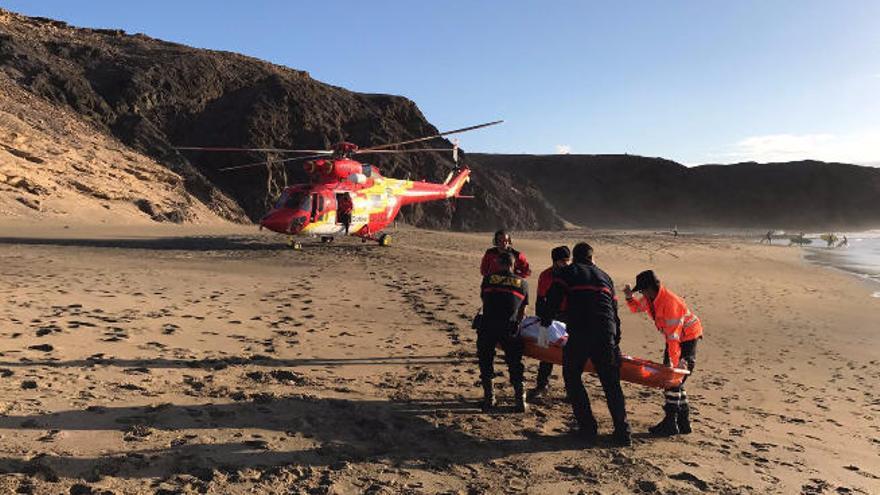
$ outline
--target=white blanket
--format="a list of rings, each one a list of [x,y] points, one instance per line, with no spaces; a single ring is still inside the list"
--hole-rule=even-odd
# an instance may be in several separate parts
[[[554,320],[548,328],[548,340],[551,345],[558,347],[563,347],[567,341],[568,336],[566,331],[566,327],[565,323]],[[534,340],[538,342],[541,326],[539,317],[531,316],[523,319],[520,326],[519,335]]]

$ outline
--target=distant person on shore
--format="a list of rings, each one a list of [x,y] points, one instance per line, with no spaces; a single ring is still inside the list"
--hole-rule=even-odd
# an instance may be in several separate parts
[[[483,412],[490,412],[496,405],[493,384],[496,345],[501,345],[508,368],[509,379],[514,391],[515,411],[524,413],[526,409],[525,395],[523,382],[524,366],[522,361],[524,344],[517,334],[525,309],[528,304],[528,286],[525,279],[513,273],[514,261],[513,254],[506,252],[498,255],[497,262],[500,268],[496,273],[484,276],[481,286],[482,314],[478,330],[477,347],[483,396],[480,406]]]
[[[673,229],[673,236],[678,238],[679,232],[676,225]]]
[[[826,247],[830,248],[837,242],[838,238],[835,234],[831,233],[822,236],[826,241],[827,246]]]
[[[551,250],[552,265],[539,274],[536,296],[536,314],[541,314],[546,303],[546,296],[553,281],[554,275],[560,269],[568,265],[571,261],[571,250],[566,246],[558,246]],[[529,391],[527,397],[529,402],[536,402],[547,392],[554,365],[548,362],[540,362],[535,387]],[[562,301],[558,314],[552,315],[552,319],[565,322],[566,302]]]
[[[540,315],[543,325],[548,327],[566,300],[569,338],[563,350],[563,374],[568,398],[579,427],[579,434],[592,444],[597,438],[598,428],[583,381],[584,366],[588,360],[592,361],[604,391],[608,408],[614,424],[613,442],[621,447],[631,445],[631,436],[625,408],[625,401],[620,382],[621,353],[619,348],[620,336],[620,323],[613,283],[610,277],[593,263],[593,249],[589,244],[582,242],[573,247],[573,263],[559,270],[555,275]]]
[[[481,261],[480,272],[483,277],[497,272],[500,268],[498,261],[499,254],[508,253],[514,257],[514,265],[513,272],[520,277],[527,278],[530,276],[531,272],[528,262],[524,254],[512,248],[512,240],[510,234],[505,229],[500,229],[494,234],[493,241],[494,246],[486,251]]]
[[[840,242],[837,246],[839,248],[848,246],[848,240],[846,235],[844,235],[843,234],[842,239]]]
[[[759,243],[763,243],[765,241],[772,245],[773,236],[773,232],[774,231],[770,230],[764,236]]]
[[[664,365],[693,370],[695,365],[697,342],[702,336],[703,330],[699,318],[690,311],[684,301],[665,287],[650,269],[638,274],[634,289],[628,283],[624,288],[627,304],[633,313],[646,312],[653,321],[656,327],[665,337]],[[665,390],[665,416],[661,422],[648,430],[651,434],[659,436],[669,436],[681,433],[686,435],[692,431],[689,420],[689,405],[683,379],[681,386]],[[643,297],[636,299],[633,292],[641,292]]]

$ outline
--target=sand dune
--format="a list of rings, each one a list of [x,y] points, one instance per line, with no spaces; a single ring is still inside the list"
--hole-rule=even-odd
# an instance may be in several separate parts
[[[26,493],[553,493],[877,493],[880,489],[880,406],[876,322],[880,320],[880,303],[857,279],[802,263],[796,250],[726,239],[611,233],[589,235],[601,264],[621,285],[649,266],[686,298],[705,323],[706,335],[689,389],[695,409],[695,434],[661,441],[638,433],[633,448],[612,449],[605,439],[590,449],[568,434],[570,415],[557,369],[551,400],[523,415],[508,414],[510,388],[497,379],[502,406],[499,414],[479,415],[475,342],[468,320],[478,306],[476,267],[489,236],[401,230],[392,249],[346,241],[328,245],[309,245],[301,252],[286,251],[276,239],[236,227],[208,229],[97,229],[73,226],[67,229],[4,229],[0,241],[0,339],[0,384],[4,397],[0,419],[0,491]],[[623,313],[624,352],[657,359],[662,344],[647,320]],[[627,384],[625,391],[634,429],[641,432],[660,417],[660,393]],[[549,263],[549,247],[582,238],[578,233],[519,234],[515,241],[537,268]],[[610,433],[610,421],[595,379],[589,382],[602,433]]]

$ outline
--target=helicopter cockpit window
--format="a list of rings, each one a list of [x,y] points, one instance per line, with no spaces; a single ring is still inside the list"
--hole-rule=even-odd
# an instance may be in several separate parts
[[[284,193],[276,204],[277,209],[282,207],[297,210],[310,210],[310,200],[309,195],[301,192],[293,192],[292,194]]]
[[[288,196],[287,192],[285,191],[279,197],[274,205],[274,208],[282,208],[287,200]]]

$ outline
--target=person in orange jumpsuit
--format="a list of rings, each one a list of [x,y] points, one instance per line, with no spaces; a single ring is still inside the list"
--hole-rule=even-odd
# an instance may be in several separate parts
[[[512,242],[510,234],[506,230],[502,229],[494,234],[493,241],[494,247],[488,249],[485,253],[481,261],[480,270],[481,276],[485,277],[491,275],[500,271],[501,267],[498,261],[499,255],[503,253],[509,253],[513,255],[514,259],[513,273],[518,276],[525,278],[529,277],[531,271],[527,260],[524,254],[512,248]]]
[[[651,269],[638,274],[634,289],[627,284],[624,288],[627,304],[633,313],[646,312],[653,321],[656,327],[665,337],[666,347],[664,354],[664,364],[693,371],[695,366],[697,342],[701,339],[703,332],[702,324],[698,317],[690,311],[682,298],[672,292],[663,285]],[[692,431],[689,419],[689,405],[683,379],[681,386],[665,390],[665,416],[661,422],[649,429],[650,433],[659,436],[669,436],[681,433],[686,435]],[[641,292],[643,297],[636,299],[633,292]]]

